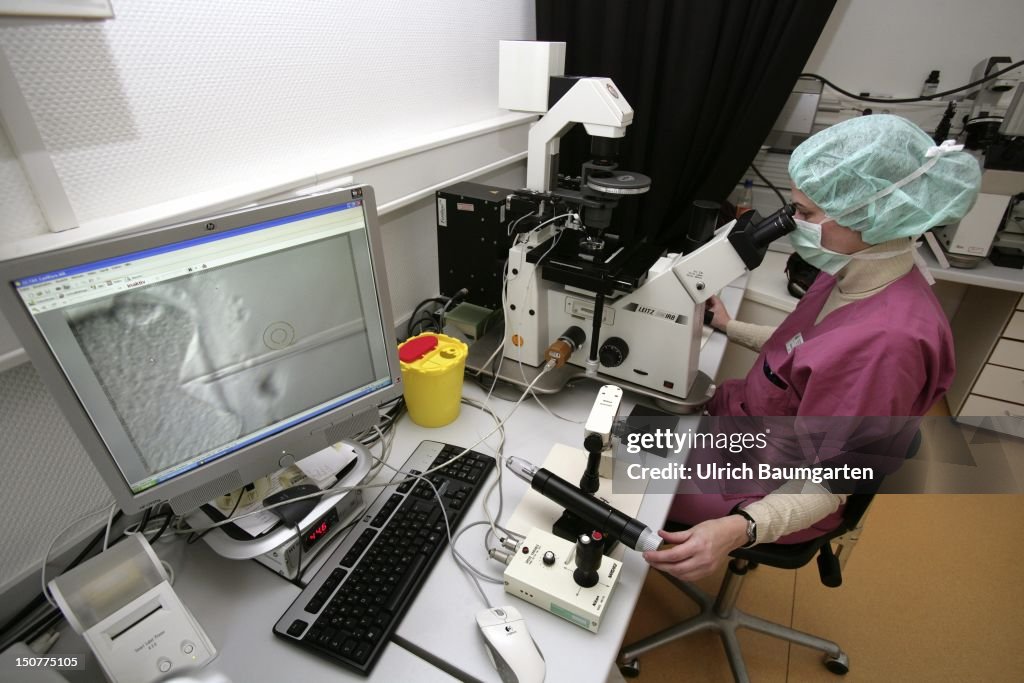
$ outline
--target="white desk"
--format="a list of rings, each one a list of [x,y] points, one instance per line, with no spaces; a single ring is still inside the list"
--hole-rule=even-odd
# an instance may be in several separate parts
[[[318,681],[368,680],[272,635],[272,626],[298,595],[300,589],[252,561],[230,561],[217,556],[202,542],[189,546],[179,543],[156,545],[159,554],[169,561],[177,574],[174,588],[218,648],[218,656],[206,670],[224,674],[234,683],[254,681]],[[372,674],[369,681],[451,682],[453,675],[465,680],[500,681],[499,676],[487,659],[474,615],[486,606],[447,550],[435,565]],[[504,593],[502,585],[482,584],[492,605],[515,604],[522,612],[547,661],[547,681],[605,682],[643,585],[648,566],[640,554],[626,548],[622,574],[597,635]],[[555,443],[581,447],[584,423],[602,381],[578,380],[557,395],[541,398],[549,409],[573,422],[552,417],[533,401],[525,401],[506,424],[506,452],[541,464]],[[422,440],[436,440],[469,447],[494,428],[493,418],[474,408],[463,406],[460,417],[451,425],[436,429],[418,427],[406,415],[397,426],[390,464],[400,466]],[[476,566],[500,578],[504,566],[486,557],[483,542],[485,527],[481,526],[460,538],[459,550]],[[648,495],[636,516],[653,528],[660,528],[672,500],[672,495]],[[713,333],[701,352],[700,369],[713,378],[726,348],[725,335]],[[506,522],[527,489],[526,483],[507,472],[504,480],[505,504],[500,519]],[[66,630],[52,654],[84,654],[89,650],[79,637]],[[71,683],[104,680],[90,653],[86,670],[63,672]],[[735,311],[743,294],[742,283],[721,292],[728,309]],[[485,486],[464,519],[468,522],[486,519],[482,511]],[[503,418],[513,404],[493,397],[488,405]],[[464,394],[482,400],[486,393],[467,380]],[[620,414],[626,416],[637,401],[627,393]],[[476,449],[489,454],[493,450],[481,444]],[[488,441],[497,445],[497,433]]]
[[[231,561],[216,555],[202,542],[187,546],[182,540],[172,544],[156,543],[158,554],[172,564],[176,575],[174,589],[199,622],[218,650],[218,656],[202,671],[221,673],[233,683],[252,683],[266,681],[321,683],[344,681],[412,681],[432,683],[452,683],[452,677],[394,643],[389,644],[369,679],[350,672],[327,660],[276,637],[272,632],[273,625],[300,592],[299,588],[254,561]],[[52,653],[85,655],[87,663],[84,670],[61,672],[70,683],[105,682],[100,668],[83,640],[66,627]]]
[[[547,663],[547,680],[604,683],[614,662],[649,568],[640,553],[626,548],[620,579],[596,635],[504,592],[502,585],[482,583],[491,605],[514,605],[520,610]],[[487,659],[474,615],[486,606],[468,579],[457,566],[449,553],[444,553],[395,633],[399,643],[462,679],[497,682],[500,678]],[[556,414],[581,422],[577,424],[552,417],[534,402],[524,402],[506,425],[505,454],[526,458],[541,465],[555,443],[582,447],[583,425],[601,384],[587,380],[554,396],[541,398],[545,405]],[[396,452],[411,452],[422,439],[431,439],[468,447],[493,428],[493,419],[477,410],[464,406],[460,417],[451,425],[436,429],[421,428],[404,419],[395,435]],[[459,550],[477,567],[500,579],[504,566],[486,557],[483,544],[485,526],[466,533],[459,543]],[[673,498],[670,494],[647,495],[636,517],[654,529],[661,528]],[[701,358],[701,370],[714,377],[725,347],[725,336],[716,332],[705,346]],[[504,480],[505,506],[499,520],[506,522],[529,486],[508,472]],[[727,306],[735,311],[743,290],[732,286],[722,293]],[[469,521],[484,520],[482,494],[474,503],[465,519]],[[507,413],[512,404],[492,398],[490,406],[501,416]],[[620,415],[626,417],[635,403],[635,396],[625,395]],[[466,396],[482,397],[485,393],[477,387],[467,385]]]

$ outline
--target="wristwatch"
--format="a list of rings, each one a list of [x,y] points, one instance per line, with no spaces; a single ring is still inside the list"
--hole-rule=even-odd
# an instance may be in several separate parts
[[[746,519],[747,523],[746,529],[747,539],[747,543],[740,547],[745,548],[753,546],[757,541],[757,526],[755,520],[747,513],[743,509],[735,508],[734,513],[741,516]]]

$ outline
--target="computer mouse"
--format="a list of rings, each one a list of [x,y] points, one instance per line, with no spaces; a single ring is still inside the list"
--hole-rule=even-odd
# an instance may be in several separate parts
[[[537,645],[527,629],[526,624],[518,610],[511,606],[502,606],[483,610],[477,613],[476,620],[483,636],[488,657],[498,672],[503,683],[539,683],[544,680],[546,668],[544,659]]]

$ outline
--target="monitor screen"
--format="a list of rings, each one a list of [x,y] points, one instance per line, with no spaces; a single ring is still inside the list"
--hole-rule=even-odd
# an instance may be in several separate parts
[[[4,278],[19,310],[32,329],[30,339],[11,321],[37,366],[58,375],[54,392],[97,465],[125,511],[200,491],[175,508],[191,507],[347,436],[343,424],[400,394],[392,316],[388,305],[371,189],[364,187],[294,200],[4,264]]]

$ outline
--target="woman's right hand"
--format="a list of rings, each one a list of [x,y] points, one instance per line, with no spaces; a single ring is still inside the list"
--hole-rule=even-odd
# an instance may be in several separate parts
[[[721,300],[718,296],[713,296],[706,302],[707,310],[711,311],[713,315],[710,326],[725,333],[727,324],[732,319]]]

